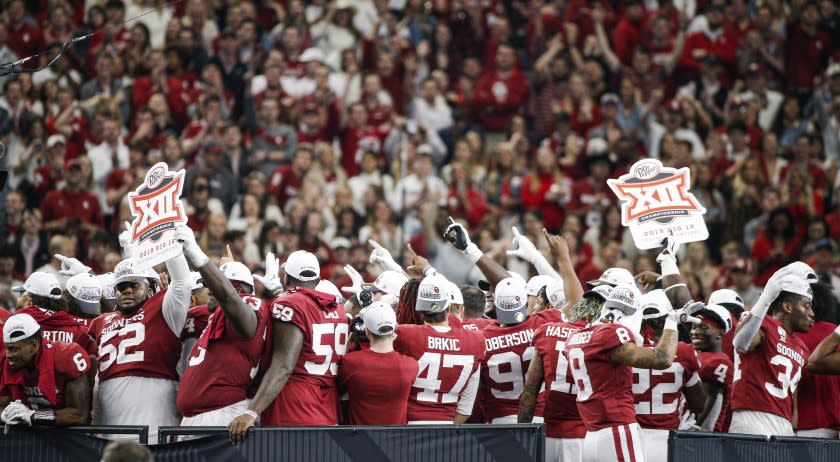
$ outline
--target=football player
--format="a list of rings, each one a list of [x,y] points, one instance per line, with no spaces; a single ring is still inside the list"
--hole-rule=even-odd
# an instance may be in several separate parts
[[[13,291],[22,292],[18,302],[19,309],[15,312],[32,316],[42,329],[42,336],[49,342],[77,343],[88,352],[93,349],[90,345],[90,340],[87,335],[87,328],[72,315],[67,312],[67,306],[63,298],[58,279],[54,275],[44,272],[33,272],[22,286],[12,287]]]
[[[700,322],[694,325],[691,333],[692,343],[697,351],[697,358],[700,364],[700,377],[706,393],[706,401],[703,411],[697,414],[696,421],[704,431],[727,432],[731,418],[731,406],[732,384],[734,369],[732,361],[727,354],[723,352],[723,341],[727,333],[732,330],[732,320],[728,310],[718,305],[710,304],[696,314]]]

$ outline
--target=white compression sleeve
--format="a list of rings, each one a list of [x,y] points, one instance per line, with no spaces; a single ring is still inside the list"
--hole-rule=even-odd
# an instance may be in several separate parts
[[[190,270],[185,257],[183,254],[165,263],[170,276],[170,283],[164,296],[162,313],[167,324],[176,336],[180,336],[185,324],[190,301],[191,293],[189,281]]]

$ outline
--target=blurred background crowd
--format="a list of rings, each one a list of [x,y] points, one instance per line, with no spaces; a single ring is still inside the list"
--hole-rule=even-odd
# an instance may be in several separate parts
[[[481,275],[439,235],[449,214],[465,223],[479,247],[498,262],[527,276],[528,264],[506,256],[512,224],[539,244],[542,227],[567,238],[580,280],[596,279],[605,268],[620,266],[637,273],[655,268],[654,256],[636,249],[605,180],[620,176],[640,157],[658,157],[666,166],[691,168],[692,191],[705,207],[710,239],[684,247],[681,270],[697,300],[718,288],[734,288],[751,306],[769,275],[786,264],[802,258],[840,295],[836,261],[840,224],[838,201],[840,145],[840,11],[834,1],[772,0],[227,0],[137,1],[5,0],[0,18],[0,63],[41,54],[17,69],[45,66],[71,38],[94,34],[69,46],[54,64],[36,72],[9,73],[0,77],[0,140],[6,148],[0,166],[10,174],[0,197],[0,307],[15,305],[9,289],[37,269],[59,274],[54,254],[79,257],[97,273],[111,271],[120,258],[117,236],[129,218],[127,193],[140,185],[149,166],[163,160],[174,170],[186,168],[184,199],[191,227],[208,256],[220,257],[228,243],[235,258],[259,273],[264,254],[274,252],[281,258],[300,248],[319,257],[324,278],[350,286],[342,266],[351,264],[370,281],[368,238],[374,238],[397,257],[407,241],[456,283],[474,283]]]

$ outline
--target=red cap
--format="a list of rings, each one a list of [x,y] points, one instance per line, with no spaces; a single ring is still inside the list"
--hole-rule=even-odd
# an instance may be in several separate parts
[[[741,271],[750,272],[751,268],[750,260],[739,258],[729,266],[729,270],[736,270]]]

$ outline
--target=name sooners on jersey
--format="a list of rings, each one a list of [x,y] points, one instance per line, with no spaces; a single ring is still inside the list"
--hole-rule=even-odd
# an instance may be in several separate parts
[[[460,395],[472,375],[477,371],[485,353],[483,336],[477,332],[451,328],[445,332],[441,332],[430,326],[424,325],[399,325],[397,331],[397,338],[394,344],[394,350],[418,360],[419,371],[409,396],[407,414],[407,421],[452,421],[455,416]]]
[[[632,391],[633,373],[630,366],[615,362],[611,358],[611,352],[623,343],[634,342],[634,334],[623,325],[610,323],[593,325],[582,329],[573,334],[566,343],[563,353],[568,362],[571,378],[578,387],[577,404],[580,415],[588,431],[593,431],[615,426],[636,423],[636,415]]]
[[[684,389],[699,383],[700,379],[697,372],[700,368],[693,346],[686,343],[679,342],[677,348],[677,353],[670,367],[663,370],[657,370],[633,368],[634,379],[633,388],[635,407],[638,422],[641,427],[651,429],[678,430],[680,419],[678,404]],[[643,346],[650,348],[656,347],[652,342]]]
[[[562,320],[561,310],[549,309],[531,316],[522,323],[512,326],[489,326],[483,330],[486,346],[486,357],[481,366],[481,379],[484,384],[483,391],[483,409],[485,421],[489,422],[497,418],[518,414],[519,398],[524,390],[525,374],[535,353],[535,348],[530,345],[536,329],[543,324],[550,322],[558,322]],[[537,405],[536,416],[543,416],[544,397],[541,392]]]
[[[163,316],[163,301],[167,290],[163,290],[150,298],[136,311],[127,315],[117,311],[102,314],[91,322],[89,334],[98,350],[97,357],[99,364],[99,381],[120,377],[140,377],[178,380],[176,368],[181,352],[181,341],[172,331]]]
[[[247,392],[258,372],[263,354],[265,342],[269,335],[270,315],[268,304],[256,297],[245,294],[239,294],[243,301],[254,310],[257,316],[257,325],[254,335],[249,338],[240,338],[229,318],[224,318],[225,325],[223,337],[216,339],[209,339],[206,350],[196,343],[193,348],[181,379],[176,402],[178,409],[184,417],[190,417],[243,401],[247,398]],[[201,337],[210,336],[214,322],[218,322],[221,308],[217,308],[209,318],[207,328],[203,329]]]
[[[547,395],[545,403],[544,416],[546,427],[546,436],[554,438],[583,438],[586,433],[586,429],[578,411],[576,402],[577,389],[568,374],[568,362],[562,353],[566,343],[573,333],[585,326],[585,321],[579,321],[575,323],[559,322],[545,324],[536,329],[532,343],[542,361],[544,380]]]
[[[803,342],[785,329],[782,323],[767,315],[762,322],[761,330],[764,334],[763,341],[752,351],[745,353],[735,350],[733,393],[731,403],[733,411],[741,409],[775,414],[791,421],[793,411],[793,395],[801,378],[802,369],[809,359],[809,351]]]
[[[726,353],[722,352],[698,352],[697,357],[700,364],[699,378],[704,382],[713,382],[717,383],[722,387],[724,391],[722,404],[720,412],[714,427],[714,432],[728,432],[730,422],[731,422],[731,402],[734,368],[733,364]]]

